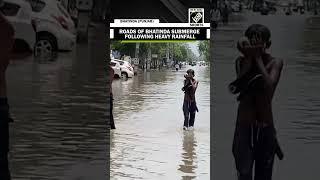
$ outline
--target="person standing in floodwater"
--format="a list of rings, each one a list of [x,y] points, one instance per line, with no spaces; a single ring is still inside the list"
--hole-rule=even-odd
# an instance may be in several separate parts
[[[259,24],[252,24],[245,32],[245,37],[247,40],[238,43],[237,48],[244,54],[236,59],[236,66],[237,80],[232,83],[239,94],[238,98],[239,104],[237,114],[236,124],[232,149],[238,174],[238,180],[251,180],[254,173],[254,180],[271,180],[275,154],[281,159],[284,157],[277,140],[272,110],[272,102],[274,94],[280,78],[283,65],[283,60],[274,57],[267,53],[267,49],[271,47],[271,32],[266,26]],[[234,94],[236,91],[231,90]],[[245,84],[243,88],[241,84]],[[239,80],[244,78],[244,80]]]
[[[11,59],[12,60],[23,59],[31,55],[31,52],[20,52],[14,52],[15,48],[14,47],[14,34],[15,34],[13,26],[10,23],[2,13],[0,10],[0,70],[0,180],[10,180],[11,178],[9,168],[8,151],[9,153],[9,123],[14,121],[10,117],[8,100],[7,95],[7,90],[6,71]],[[4,3],[0,0],[0,9]]]
[[[184,78],[185,77],[183,89],[181,90],[185,92],[183,104],[184,122],[183,129],[186,130],[190,129],[191,130],[193,129],[194,125],[196,110],[198,113],[198,110],[195,97],[195,93],[197,89],[198,85],[199,82],[195,79],[194,78],[195,75],[194,70],[191,69],[187,70],[187,74],[184,75]]]
[[[113,102],[114,98],[113,100],[112,84],[114,77],[114,71],[112,67],[110,65],[109,67],[109,71],[110,75],[109,73],[110,83],[110,125],[111,129],[116,129],[115,126],[113,114]]]
[[[211,22],[211,26],[213,30],[217,29],[221,16],[220,10],[216,7],[218,6],[213,5],[212,8],[213,9],[210,9]]]
[[[227,3],[224,3],[223,7],[222,8],[222,21],[224,25],[227,25],[229,21],[229,8]]]
[[[9,121],[10,123],[9,106],[7,96],[6,70],[8,66],[14,42],[14,29],[12,25],[11,25],[0,11],[0,50],[0,180],[11,180],[10,173],[8,163],[9,163],[8,159],[9,145]],[[0,9],[3,4],[2,0],[0,0]]]
[[[176,71],[178,71],[179,70],[179,66],[178,62],[175,66]]]

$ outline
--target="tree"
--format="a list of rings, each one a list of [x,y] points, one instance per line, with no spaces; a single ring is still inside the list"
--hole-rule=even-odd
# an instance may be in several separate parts
[[[198,47],[200,55],[201,56],[203,56],[205,61],[208,62],[209,62],[210,47],[209,42],[210,41],[201,41],[200,43],[199,41]]]
[[[128,55],[133,56],[135,51],[135,45],[137,44],[133,43],[121,43],[121,41],[112,41],[111,44],[111,49],[114,50],[118,51],[122,54],[120,55]]]

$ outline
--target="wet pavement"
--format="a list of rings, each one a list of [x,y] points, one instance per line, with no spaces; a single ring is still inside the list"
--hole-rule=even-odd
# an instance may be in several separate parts
[[[105,179],[106,156],[106,144],[107,140],[106,119],[107,110],[106,101],[106,85],[105,64],[102,57],[97,57],[101,54],[105,55],[105,52],[100,53],[92,50],[102,45],[93,41],[88,44],[78,45],[73,52],[59,53],[57,58],[47,60],[30,58],[13,62],[9,66],[7,74],[8,84],[8,92],[11,115],[14,119],[14,123],[10,124],[10,165],[13,179],[17,180],[34,179],[56,179],[60,180],[85,179]]]
[[[285,66],[283,70],[279,85],[274,98],[274,105],[273,110],[280,143],[285,154],[285,158],[282,162],[276,159],[274,170],[274,180],[287,179],[295,180],[306,179],[318,179],[320,173],[318,170],[320,146],[320,125],[319,120],[320,110],[319,85],[320,75],[319,73],[320,65],[319,59],[320,55],[320,17],[297,16],[299,15],[289,16],[280,15],[266,16],[254,15],[251,13],[240,18],[239,17],[237,22],[232,22],[229,27],[223,27],[212,36],[214,39],[212,52],[214,64],[213,71],[211,78],[213,79],[211,100],[214,104],[212,127],[214,132],[212,136],[213,146],[214,165],[212,177],[216,179],[236,179],[236,174],[234,162],[231,149],[235,124],[237,103],[235,99],[227,90],[227,86],[235,77],[234,61],[238,53],[235,48],[235,43],[248,25],[254,23],[259,23],[267,25],[270,29],[272,34],[272,44],[271,53],[277,57],[283,58],[285,62]]]
[[[131,79],[125,80],[116,80],[113,82],[114,104],[114,113],[116,129],[111,132],[111,147],[110,151],[111,161],[111,179],[115,180],[138,179],[177,179],[189,180],[193,179],[210,180],[210,174],[210,97],[210,77],[209,67],[199,66],[194,66],[196,77],[200,82],[196,94],[197,102],[200,112],[196,114],[195,127],[194,131],[183,131],[183,111],[182,113],[183,94],[182,90],[184,75],[189,67],[184,68],[180,71],[165,70],[148,72],[143,72]]]

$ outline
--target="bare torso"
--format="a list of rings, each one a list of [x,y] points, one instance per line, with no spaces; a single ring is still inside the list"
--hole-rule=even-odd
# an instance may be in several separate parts
[[[275,89],[275,88],[271,90],[265,89],[259,92],[255,92],[254,94],[250,93],[243,96],[239,102],[237,120],[237,124],[242,125],[249,125],[258,123],[263,125],[266,126],[273,126],[273,120],[272,103],[272,99]],[[269,57],[269,58],[264,60],[266,69],[269,73],[272,69],[272,68],[276,68],[275,66],[275,62],[276,60],[270,56]],[[240,74],[244,73],[245,69],[242,64],[241,66],[240,70]]]
[[[184,101],[193,102],[195,102],[195,94],[197,87],[197,85],[198,81],[194,79],[192,79],[193,87],[186,91],[184,97]],[[186,84],[186,80],[184,83],[184,87]]]

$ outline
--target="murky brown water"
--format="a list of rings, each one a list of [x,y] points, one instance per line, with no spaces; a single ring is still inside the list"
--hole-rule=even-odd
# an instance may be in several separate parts
[[[8,69],[8,91],[9,101],[11,108],[11,113],[15,121],[10,127],[11,135],[10,140],[11,142],[10,163],[13,179],[19,179],[23,180],[28,179],[65,179],[69,180],[73,179],[84,178],[89,175],[93,178],[97,176],[104,177],[106,158],[106,123],[105,116],[107,112],[106,101],[106,89],[105,62],[98,58],[94,58],[95,54],[89,53],[96,47],[89,45],[79,45],[75,51],[70,53],[60,53],[57,59],[49,60],[35,60],[31,58],[20,61],[13,62]]]
[[[209,109],[210,105],[210,78],[209,67],[199,66],[194,67],[196,78],[200,81],[196,96],[199,109],[199,113],[196,114],[195,127],[195,131],[183,131],[183,114],[182,110],[183,94],[181,90],[183,83],[183,75],[187,69],[177,72],[169,70],[165,71],[144,72],[133,78],[126,81],[122,80],[117,80],[113,82],[114,104],[114,112],[116,127],[118,129],[111,131],[111,179],[115,180],[138,179],[199,179],[203,180],[210,179],[210,113]]]
[[[320,97],[318,93],[320,89],[320,76],[319,72],[320,64],[319,60],[320,56],[320,36],[318,35],[320,31],[320,18],[308,18],[305,16],[258,16],[247,15],[244,21],[240,23],[235,23],[228,27],[228,31],[221,31],[216,33],[214,47],[213,51],[215,64],[213,76],[220,76],[214,79],[212,102],[214,101],[215,110],[213,116],[213,130],[214,152],[215,163],[212,176],[216,179],[236,179],[236,174],[231,149],[237,104],[233,96],[229,94],[226,88],[229,82],[235,78],[234,62],[235,58],[238,54],[235,48],[235,42],[248,25],[252,23],[261,23],[266,25],[272,30],[272,47],[271,52],[274,56],[284,58],[285,64],[279,86],[275,96],[273,110],[279,139],[285,154],[285,160],[275,162],[274,175],[274,180],[287,179],[295,180],[304,179],[319,179],[320,175],[320,171],[317,171],[320,158],[318,154],[320,150],[320,125],[319,121],[320,109]]]

